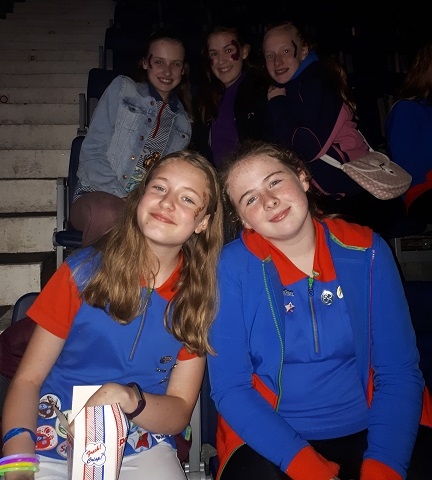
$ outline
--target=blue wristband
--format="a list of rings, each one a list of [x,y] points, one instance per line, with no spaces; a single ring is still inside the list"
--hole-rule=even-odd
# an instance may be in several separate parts
[[[9,440],[14,437],[23,433],[27,432],[30,436],[34,443],[36,443],[37,439],[37,437],[35,433],[31,430],[27,428],[21,427],[19,428],[14,428],[9,430],[4,436],[2,442],[4,444]]]

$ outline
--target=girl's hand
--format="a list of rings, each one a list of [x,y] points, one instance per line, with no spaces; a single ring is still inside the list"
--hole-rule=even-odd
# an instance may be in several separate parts
[[[128,412],[134,411],[136,407],[136,396],[131,387],[116,383],[107,383],[100,387],[87,401],[84,406],[89,407],[103,405],[109,405],[117,403],[119,404],[123,411]],[[74,421],[71,421],[70,428],[73,435],[74,433]]]
[[[131,387],[116,383],[107,383],[100,387],[86,402],[85,407],[101,405],[111,405],[117,402],[124,411],[133,411],[136,406],[136,398]]]
[[[277,96],[283,95],[286,96],[286,91],[284,87],[278,87],[274,85],[271,85],[268,90],[268,100],[269,100]]]

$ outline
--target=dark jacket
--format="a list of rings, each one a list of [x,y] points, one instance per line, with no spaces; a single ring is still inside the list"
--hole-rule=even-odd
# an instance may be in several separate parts
[[[267,105],[267,94],[268,84],[265,77],[252,69],[248,69],[245,73],[244,79],[239,86],[235,102],[234,109],[235,121],[238,133],[239,141],[241,142],[247,139],[266,139],[266,133],[267,115],[266,111]],[[197,111],[197,102],[195,96],[194,101],[194,121],[192,125],[192,135],[190,148],[198,151],[213,163],[213,155],[209,142],[211,122],[203,122],[200,117]]]
[[[367,147],[351,118],[345,118],[342,127],[350,131],[350,135],[348,148],[353,150],[353,154],[337,140],[337,132],[342,126],[337,125],[341,112],[345,113],[343,107],[343,102],[336,85],[333,73],[311,52],[290,80],[281,86],[285,87],[286,95],[279,95],[268,101],[269,127],[271,131],[270,139],[276,143],[293,149],[307,164],[315,181],[325,192],[334,194],[339,193],[347,194],[362,192],[361,188],[344,173],[320,160],[319,157],[325,153],[343,162],[360,157],[359,149],[363,149],[365,155]]]

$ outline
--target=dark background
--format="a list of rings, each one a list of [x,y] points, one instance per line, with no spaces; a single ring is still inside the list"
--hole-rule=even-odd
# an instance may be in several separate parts
[[[384,127],[383,122],[406,71],[417,49],[431,36],[430,17],[427,6],[418,2],[405,2],[401,8],[378,1],[347,2],[309,0],[305,1],[221,0],[117,0],[112,26],[107,31],[105,47],[114,51],[114,70],[128,75],[128,68],[136,63],[136,58],[143,52],[139,44],[145,34],[160,26],[174,27],[184,36],[193,73],[199,64],[201,48],[206,34],[211,26],[219,23],[241,26],[256,52],[260,49],[264,28],[267,23],[283,20],[292,20],[300,26],[316,41],[318,53],[334,56],[345,69],[357,103],[360,129],[374,148],[385,148]]]

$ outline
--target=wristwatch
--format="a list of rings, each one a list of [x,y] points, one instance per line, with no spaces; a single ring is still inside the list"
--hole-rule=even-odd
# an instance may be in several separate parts
[[[132,382],[125,385],[132,388],[137,398],[138,403],[136,408],[133,412],[129,413],[124,412],[126,416],[129,420],[131,420],[140,414],[144,409],[146,405],[146,401],[143,393],[141,388],[138,383],[134,382]]]

